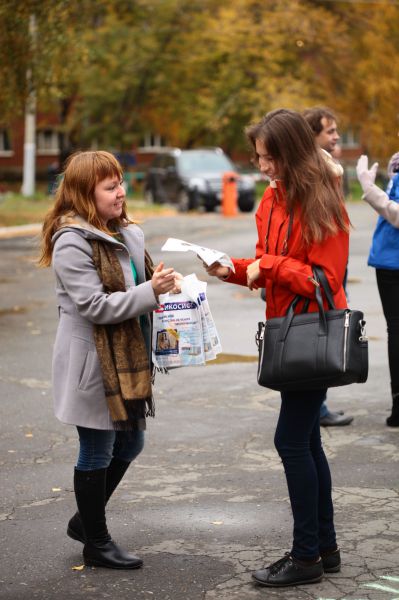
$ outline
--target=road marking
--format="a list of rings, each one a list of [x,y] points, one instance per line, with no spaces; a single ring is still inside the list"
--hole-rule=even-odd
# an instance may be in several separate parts
[[[371,583],[369,584],[365,584],[361,587],[366,587],[375,589],[388,592],[399,593],[399,590],[397,589],[396,589],[376,583]]]

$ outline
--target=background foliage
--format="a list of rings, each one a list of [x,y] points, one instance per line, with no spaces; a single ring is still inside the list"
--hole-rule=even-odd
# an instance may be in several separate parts
[[[83,146],[94,143],[125,149],[138,142],[147,130],[160,134],[172,145],[191,146],[202,144],[221,145],[227,149],[239,149],[244,142],[242,131],[245,125],[271,109],[283,106],[300,110],[316,104],[327,104],[338,114],[341,126],[357,130],[368,152],[382,161],[398,149],[399,111],[399,2],[392,0],[363,1],[273,0],[158,0],[81,0],[77,2],[62,0],[3,0],[0,6],[0,110],[3,125],[22,112],[28,91],[26,73],[30,67],[40,107],[57,111],[73,144]],[[33,40],[28,31],[29,17],[35,14],[37,33]]]

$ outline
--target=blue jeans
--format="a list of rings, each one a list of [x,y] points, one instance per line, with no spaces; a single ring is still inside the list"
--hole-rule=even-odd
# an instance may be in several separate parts
[[[144,445],[144,431],[121,431],[99,430],[77,426],[80,444],[78,460],[76,468],[82,471],[89,471],[108,467],[113,457],[117,458],[126,462],[131,462],[138,456],[143,449]]]
[[[294,529],[292,554],[296,559],[310,560],[315,559],[323,552],[335,548],[336,538],[333,520],[333,507],[331,493],[331,478],[329,466],[321,444],[319,415],[322,402],[325,398],[326,390],[314,390],[298,392],[281,392],[281,408],[275,435],[275,446],[283,462],[294,521]]]

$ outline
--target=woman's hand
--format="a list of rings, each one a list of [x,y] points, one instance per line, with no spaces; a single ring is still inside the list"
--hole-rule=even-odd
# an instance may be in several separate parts
[[[223,279],[227,278],[230,274],[231,270],[230,268],[222,265],[218,262],[216,262],[209,265],[209,266],[204,263],[203,264],[206,271],[210,276],[215,276],[219,278],[219,279]]]
[[[151,280],[153,289],[156,297],[157,297],[161,294],[164,294],[170,291],[172,291],[175,286],[175,278],[176,274],[173,268],[164,269],[164,263],[160,262],[158,266],[155,269]]]
[[[252,263],[247,267],[247,284],[249,289],[254,289],[254,284],[256,281],[260,276],[260,258]]]
[[[172,290],[170,290],[170,293],[175,294],[177,294],[181,292],[181,288],[182,282],[184,278],[182,274],[178,272],[175,272],[174,275],[174,286]]]
[[[375,182],[376,175],[378,167],[378,163],[374,163],[369,170],[368,165],[368,155],[361,155],[357,163],[356,170],[357,176],[362,188],[363,192],[366,193],[369,189]]]

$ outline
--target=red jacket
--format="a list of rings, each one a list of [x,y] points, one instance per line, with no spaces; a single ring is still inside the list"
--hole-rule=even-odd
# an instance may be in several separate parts
[[[342,284],[348,259],[349,235],[340,230],[335,235],[327,237],[323,242],[304,245],[302,231],[298,215],[294,217],[291,233],[288,242],[288,251],[286,256],[281,255],[286,237],[289,223],[285,200],[278,200],[275,190],[270,186],[266,189],[256,214],[258,236],[255,259],[232,259],[236,272],[230,275],[226,281],[246,286],[247,282],[246,269],[249,264],[260,258],[261,277],[256,281],[256,287],[266,287],[266,318],[284,316],[293,298],[298,294],[311,299],[308,311],[313,312],[318,310],[315,298],[315,287],[310,278],[312,274],[311,265],[317,265],[322,267],[333,291],[336,308],[347,308],[347,303]],[[274,194],[276,195],[269,231],[269,252],[265,255],[265,240],[269,216]],[[299,313],[303,305],[299,303],[295,311]],[[283,197],[283,191],[281,187],[279,196]]]

